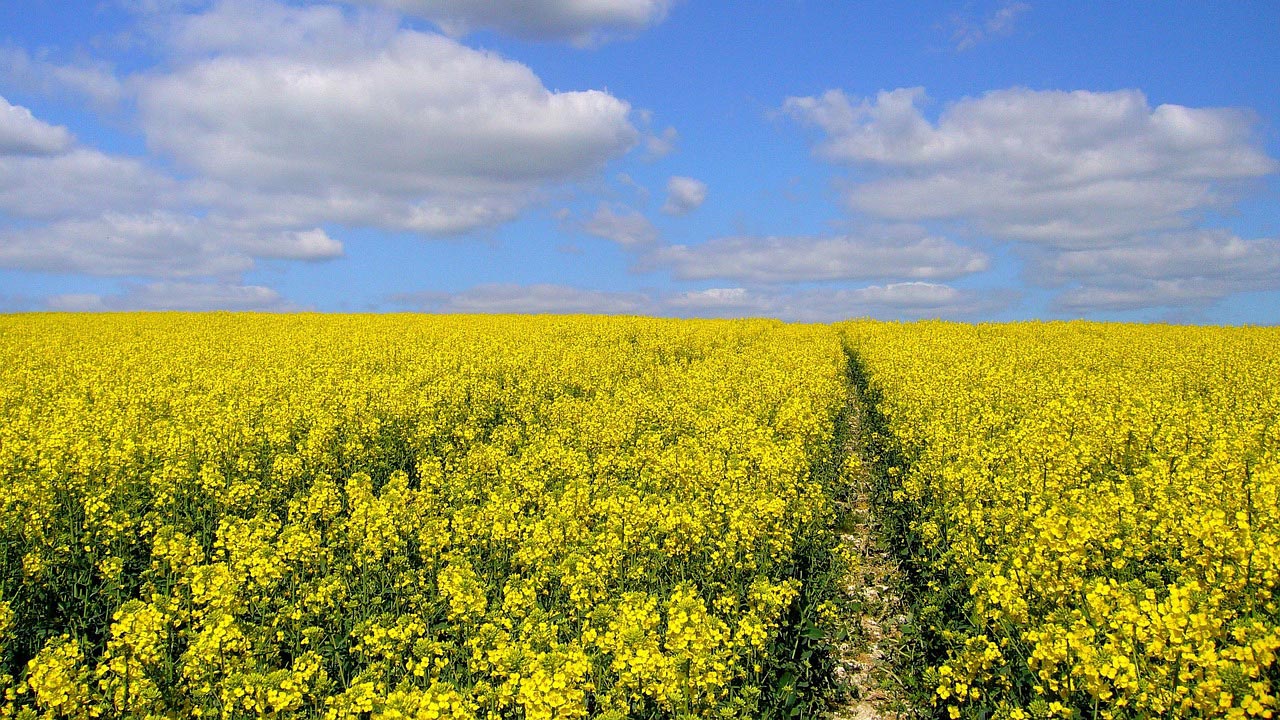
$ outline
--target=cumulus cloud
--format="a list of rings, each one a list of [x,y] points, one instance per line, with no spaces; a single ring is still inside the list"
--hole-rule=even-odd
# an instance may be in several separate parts
[[[270,226],[205,210],[195,214],[183,207],[198,195],[190,187],[150,168],[137,159],[110,155],[77,145],[70,133],[34,118],[26,108],[6,104],[0,108],[0,117],[18,119],[7,123],[10,142],[0,154],[0,216],[11,222],[0,225],[0,268],[107,276],[134,276],[155,278],[230,277],[252,268],[257,259],[324,260],[342,256],[343,246],[319,228],[283,222]]]
[[[393,14],[372,12],[346,12],[338,6],[325,4],[293,6],[273,0],[218,0],[197,12],[173,12],[165,14],[166,21],[159,24],[158,39],[180,63],[227,54],[240,55],[286,54],[299,59],[321,60],[357,56],[385,45],[399,30],[399,20]]]
[[[1140,91],[1068,92],[1009,89],[962,100],[946,107],[935,123],[923,115],[924,90],[913,88],[885,92],[856,102],[837,89],[818,97],[789,98],[783,109],[793,117],[818,127],[826,136],[817,151],[827,159],[861,166],[874,173],[871,180],[851,186],[846,197],[853,208],[884,218],[903,220],[960,219],[998,237],[1063,248],[1106,246],[1141,233],[1189,226],[1200,212],[1231,202],[1239,184],[1273,172],[1277,164],[1262,151],[1253,135],[1254,117],[1250,112],[1226,108],[1192,108],[1169,104],[1152,108]]]
[[[914,228],[883,228],[878,234],[860,235],[776,237],[733,237],[717,238],[698,245],[671,245],[656,250],[641,263],[645,269],[668,268],[677,278],[689,280],[726,279],[763,283],[891,278],[926,280],[949,279],[986,270],[990,262],[983,252],[941,238],[929,236]]]
[[[679,133],[674,127],[669,126],[659,133],[650,131],[645,133],[644,143],[647,156],[652,160],[660,159],[674,152],[679,138]]]
[[[903,282],[869,287],[848,291],[847,296],[853,305],[873,309],[877,308],[897,310],[912,316],[929,316],[956,315],[972,313],[989,306],[992,298],[984,298],[981,292],[961,289],[942,284],[922,282]]]
[[[685,215],[695,210],[705,202],[707,194],[707,185],[703,182],[690,177],[680,176],[674,176],[669,179],[666,187],[667,191],[667,199],[661,210],[666,214],[675,215]]]
[[[613,241],[627,249],[635,249],[653,245],[658,241],[659,235],[657,228],[641,213],[630,208],[602,203],[591,217],[581,223],[580,228],[585,233]]]
[[[1003,90],[949,104],[934,121],[924,116],[924,90],[912,88],[879,93],[875,98],[852,100],[837,89],[821,96],[787,99],[784,112],[823,131],[817,154],[831,161],[853,165],[862,170],[862,181],[844,187],[850,208],[878,218],[902,221],[950,221],[1009,242],[1029,261],[1027,277],[1040,284],[1062,289],[1053,306],[1065,312],[1206,304],[1231,294],[1266,287],[1276,248],[1271,240],[1244,241],[1203,227],[1211,212],[1229,209],[1256,180],[1276,171],[1278,164],[1264,152],[1255,134],[1256,116],[1246,109],[1194,108],[1170,104],[1152,107],[1142,93],[1132,90],[1115,92]]]
[[[354,0],[379,5],[436,22],[447,34],[459,36],[477,29],[489,29],[524,39],[566,41],[581,45],[592,45],[616,36],[635,32],[662,22],[674,0],[526,0],[522,2],[493,2],[489,0]]]
[[[644,294],[590,290],[555,284],[518,285],[513,284],[485,284],[457,293],[426,292],[398,294],[390,299],[397,305],[431,312],[450,313],[490,313],[565,314],[585,313],[596,314],[645,314],[652,310],[652,300]]]
[[[179,201],[180,188],[174,180],[152,169],[137,159],[107,154],[90,148],[73,147],[59,154],[43,155],[0,155],[0,212],[24,219],[52,219],[89,216],[108,211],[122,212],[169,206]]]
[[[528,67],[442,36],[403,28],[391,11],[251,0],[191,2],[138,2],[165,60],[122,81],[97,66],[75,69],[35,60],[21,51],[7,53],[9,78],[81,86],[82,93],[104,99],[126,93],[137,102],[140,128],[158,162],[109,154],[79,144],[68,130],[38,119],[28,109],[0,100],[0,267],[157,280],[117,295],[64,297],[57,302],[104,308],[163,307],[276,307],[278,298],[239,280],[262,259],[317,261],[342,256],[344,246],[320,228],[330,223],[448,235],[508,222],[558,184],[585,179],[639,142],[628,104],[600,90],[550,92]],[[615,241],[644,242],[645,227],[620,236],[625,223],[614,223]],[[158,170],[170,161],[180,174]]]
[[[276,290],[263,286],[222,283],[172,282],[156,282],[144,284],[129,284],[122,293],[108,295],[94,294],[67,294],[52,296],[45,302],[49,310],[71,312],[132,311],[197,311],[218,310],[241,311],[291,311],[301,309],[286,301]]]
[[[511,220],[546,186],[586,176],[629,149],[637,139],[628,104],[602,91],[551,92],[526,66],[436,35],[408,30],[389,30],[377,22],[350,18],[332,8],[297,8],[258,2],[283,40],[246,39],[221,29],[223,21],[189,31],[185,44],[207,52],[167,73],[146,75],[136,80],[143,127],[150,145],[202,177],[213,202],[268,221],[310,224],[335,222],[435,234],[458,233]],[[313,44],[309,38],[336,34],[343,36],[336,48]],[[297,43],[324,51],[294,53]]]
[[[60,153],[69,147],[72,141],[71,133],[64,127],[51,125],[35,118],[28,108],[11,104],[4,97],[0,95],[0,157],[20,155],[50,155]]]
[[[35,117],[28,108],[12,104],[0,96],[0,214],[25,220],[89,216],[111,209],[126,210],[171,202],[176,183],[133,158],[110,155],[77,145],[74,136],[64,127],[52,125]]]
[[[67,93],[84,97],[99,106],[111,106],[123,97],[123,85],[109,66],[102,64],[61,64],[38,57],[33,57],[21,48],[0,48],[0,77],[7,81],[10,85],[46,94]]]
[[[980,20],[971,17],[952,16],[952,40],[957,50],[964,51],[997,37],[1010,35],[1014,32],[1018,19],[1032,8],[1026,2],[1007,2],[985,18]]]
[[[672,126],[668,126],[660,131],[655,127],[655,114],[650,110],[641,108],[635,111],[634,116],[640,129],[641,137],[641,143],[644,149],[644,159],[651,161],[656,161],[674,152],[679,139],[679,132]]]
[[[1280,289],[1280,240],[1272,238],[1246,240],[1224,231],[1196,231],[1153,237],[1136,244],[1117,247],[1049,253],[1033,259],[1032,272],[1042,284],[1069,287],[1055,301],[1055,308],[1065,312],[1085,312],[1099,310],[1126,310],[1150,307],[1202,306],[1238,292]]]
[[[255,257],[312,261],[331,259],[342,255],[343,246],[319,229],[303,231],[259,232],[240,230],[224,222],[158,211],[141,214],[106,213],[96,218],[63,220],[44,225],[0,230],[0,267],[106,276],[138,276],[172,278],[203,276],[232,276],[253,268]]]
[[[282,188],[277,191],[254,190],[233,182],[203,181],[194,185],[192,190],[204,203],[235,215],[245,224],[261,227],[292,227],[331,222],[394,230],[408,230],[426,235],[441,236],[458,235],[481,228],[495,226],[515,219],[528,204],[532,195],[528,192],[508,195],[482,195],[472,196],[446,195],[414,200],[355,187],[329,188],[311,193],[295,192]]]

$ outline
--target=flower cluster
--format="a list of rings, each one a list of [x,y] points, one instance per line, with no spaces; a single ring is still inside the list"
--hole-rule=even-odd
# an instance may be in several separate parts
[[[885,509],[904,519],[899,530],[926,587],[919,616],[942,647],[944,659],[930,670],[938,705],[953,717],[1270,717],[1279,710],[1280,611],[1275,595],[1280,579],[1280,332],[1273,328],[1201,328],[1060,323],[968,326],[933,322],[908,325],[851,323],[841,326],[864,366],[887,428],[881,443]]]
[[[800,595],[798,552],[831,526],[834,488],[813,469],[830,457],[836,416],[845,401],[844,356],[834,328],[763,321],[717,322],[586,318],[140,314],[0,316],[0,716],[523,718],[753,716],[778,671],[771,651]]]

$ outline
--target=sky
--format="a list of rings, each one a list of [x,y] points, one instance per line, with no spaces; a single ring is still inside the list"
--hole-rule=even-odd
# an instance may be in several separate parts
[[[342,3],[271,0],[5,0],[0,5],[0,312],[151,310],[606,313],[690,317],[764,317],[823,322],[856,317],[989,321],[1074,319],[1221,324],[1277,324],[1280,309],[1280,2],[819,2],[811,0],[348,0]]]

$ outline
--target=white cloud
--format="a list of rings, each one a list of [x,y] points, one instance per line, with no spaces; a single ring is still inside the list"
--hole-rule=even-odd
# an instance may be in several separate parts
[[[312,261],[342,256],[343,245],[317,228],[283,222],[270,227],[205,211],[196,216],[180,208],[195,198],[192,186],[169,178],[134,159],[109,155],[75,145],[70,133],[34,118],[26,109],[6,104],[0,112],[20,119],[9,125],[23,131],[27,145],[19,147],[27,154],[0,154],[0,212],[12,219],[45,222],[0,224],[0,267],[93,275],[169,278],[204,276],[228,277],[252,268],[256,259],[267,258]]]
[[[324,230],[317,228],[303,231],[290,231],[266,235],[249,235],[241,241],[241,247],[253,257],[310,261],[326,260],[342,256],[345,250],[340,242],[328,236]]]
[[[16,217],[35,219],[50,219],[91,216],[107,211],[129,211],[168,206],[178,201],[179,187],[174,180],[151,169],[137,159],[106,154],[89,148],[74,147],[60,154],[39,156],[0,156],[0,211]]]
[[[1130,285],[1104,286],[1086,286],[1070,289],[1055,297],[1052,306],[1055,311],[1065,314],[1136,310],[1165,307],[1181,307],[1206,305],[1223,297],[1223,284],[1200,278],[1176,278],[1168,279],[1137,281]]]
[[[644,145],[648,158],[652,160],[660,159],[674,152],[679,138],[679,133],[673,126],[669,126],[660,133],[646,131],[644,138]]]
[[[668,126],[659,132],[654,126],[655,118],[653,111],[648,109],[641,108],[635,110],[633,115],[640,129],[642,145],[644,149],[644,159],[651,161],[656,161],[674,152],[680,135],[674,126]]]
[[[552,92],[525,66],[433,34],[401,29],[395,15],[380,11],[347,11],[331,6],[292,6],[267,0],[221,0],[192,15],[179,6],[139,8],[168,47],[167,61],[122,83],[137,100],[141,125],[150,151],[167,155],[186,176],[181,181],[141,161],[78,146],[69,131],[36,119],[27,109],[4,102],[0,109],[0,211],[8,222],[0,225],[0,266],[30,270],[163,279],[217,277],[226,283],[262,259],[321,260],[342,255],[342,245],[318,228],[330,223],[451,235],[510,221],[554,185],[587,177],[637,142],[628,104],[601,91]],[[34,62],[20,53],[30,74]]]
[[[1068,312],[1204,305],[1238,292],[1280,289],[1280,239],[1242,239],[1224,231],[1197,231],[1150,237],[1137,244],[1118,247],[1050,253],[1033,259],[1032,272],[1040,283],[1069,287],[1055,301],[1055,307]]]
[[[441,293],[429,292],[400,294],[390,299],[396,304],[431,312],[454,313],[508,313],[555,314],[578,313],[603,314],[644,314],[652,308],[650,298],[643,294],[588,290],[553,284],[518,285],[512,284],[487,284],[456,293]]]
[[[1280,239],[1245,240],[1224,231],[1201,231],[1158,236],[1137,245],[1056,253],[1041,267],[1056,281],[1066,281],[1123,274],[1152,279],[1171,277],[1205,276],[1257,280],[1269,279],[1280,286]]]
[[[953,28],[952,39],[957,50],[963,51],[996,37],[1009,35],[1014,31],[1017,19],[1031,9],[1030,5],[1024,2],[1007,2],[994,12],[981,21],[961,16],[954,16],[951,23]]]
[[[967,319],[984,316],[1007,307],[1013,300],[1016,294],[1005,290],[988,290],[984,291],[956,288],[945,284],[911,281],[824,293],[817,291],[798,295],[795,312],[797,319],[816,321],[854,317],[873,317],[883,319],[918,319],[922,318]]]
[[[635,194],[636,198],[642,202],[647,203],[650,197],[650,191],[638,182],[628,173],[618,173],[615,177],[616,182]]]
[[[695,210],[705,202],[707,194],[707,185],[703,182],[690,177],[680,176],[672,176],[669,180],[666,187],[668,195],[665,203],[662,208],[662,212],[673,215],[685,215]]]
[[[588,175],[630,148],[637,138],[626,103],[602,91],[550,92],[526,66],[466,47],[442,36],[405,30],[390,32],[379,22],[347,17],[332,8],[292,8],[265,2],[220,4],[213,12],[243,12],[243,7],[263,7],[267,27],[283,27],[284,40],[238,39],[223,20],[187,30],[185,44],[214,52],[166,73],[138,77],[139,106],[148,143],[202,176],[211,202],[269,223],[313,224],[335,222],[438,234],[457,233],[510,220],[544,187]],[[338,48],[299,54],[293,47],[337,33]]]
[[[295,192],[282,188],[272,191],[250,188],[238,183],[221,181],[199,181],[189,188],[194,199],[240,218],[242,224],[265,228],[286,228],[334,222],[396,230],[406,230],[438,236],[461,234],[478,228],[498,225],[516,218],[529,202],[532,192],[507,195],[440,195],[418,200],[353,186],[319,189],[311,193]]]
[[[1225,199],[1205,183],[1142,177],[1100,179],[1086,183],[1062,185],[969,170],[914,179],[871,182],[851,190],[848,197],[854,206],[890,219],[917,220],[962,218],[974,222],[977,228],[1001,238],[1061,248],[1082,248],[1112,245],[1143,233],[1184,227],[1192,223],[1194,213],[1223,204]]]
[[[253,268],[255,257],[313,261],[330,259],[342,255],[342,245],[318,229],[306,231],[248,232],[211,218],[203,219],[163,212],[139,214],[106,213],[96,218],[63,220],[40,226],[0,230],[0,267],[106,276],[135,276],[177,278],[201,276],[231,277]]]
[[[66,92],[85,97],[99,106],[110,106],[119,101],[123,94],[123,85],[106,64],[60,64],[41,58],[34,58],[21,48],[0,48],[0,76],[14,86],[47,94]]]
[[[35,118],[28,108],[11,104],[4,97],[0,95],[0,157],[20,155],[51,155],[61,153],[73,143],[71,133],[64,127],[51,125]]]
[[[490,0],[353,0],[357,2],[373,3],[436,22],[447,34],[458,36],[477,29],[489,29],[524,39],[569,41],[579,45],[591,45],[621,34],[632,33],[662,22],[673,0],[525,0],[521,2],[494,2]]]
[[[143,14],[162,14],[195,9],[208,4],[208,0],[115,0],[121,7],[129,12]]]
[[[919,282],[904,282],[879,286],[875,286],[849,291],[847,296],[854,304],[870,307],[891,308],[914,314],[951,313],[964,312],[974,305],[977,294],[942,284]]]
[[[727,317],[762,316],[802,322],[829,322],[858,317],[874,317],[883,319],[964,318],[999,309],[1007,305],[1011,298],[1007,292],[983,292],[959,289],[947,285],[922,282],[903,282],[849,289],[831,288],[790,291],[763,291],[744,288],[718,288],[680,293],[666,299],[663,305],[676,315]]]
[[[675,294],[668,299],[666,303],[669,307],[704,310],[715,309],[727,309],[734,310],[763,307],[760,301],[745,288],[739,287],[731,288],[714,288],[682,292]]]
[[[287,55],[297,59],[322,60],[356,56],[385,45],[398,31],[399,20],[390,13],[348,13],[333,5],[292,6],[273,0],[217,0],[201,12],[172,14],[160,27],[159,39],[182,62],[225,55]]]
[[[1255,117],[1249,112],[1224,108],[1192,108],[1167,104],[1152,109],[1140,91],[1068,92],[1009,89],[962,100],[947,107],[935,123],[922,115],[923,90],[916,88],[882,92],[873,100],[852,101],[837,89],[819,97],[789,98],[784,111],[821,129],[827,135],[818,150],[825,159],[862,166],[877,174],[871,180],[850,186],[847,197],[852,207],[876,216],[900,220],[960,219],[998,237],[1064,248],[1104,247],[1145,232],[1189,226],[1197,213],[1231,202],[1239,184],[1273,172],[1277,164],[1261,150],[1252,134]]]
[[[331,222],[433,234],[457,234],[510,221],[557,184],[586,178],[638,142],[627,103],[601,91],[552,92],[525,66],[438,35],[401,29],[399,17],[382,9],[351,10],[329,5],[295,6],[269,0],[218,0],[199,4],[150,0],[135,7],[167,56],[163,63],[121,81],[102,66],[59,66],[17,50],[0,52],[0,74],[40,90],[72,87],[96,99],[137,98],[140,123],[151,151],[171,158],[185,177],[170,176],[141,159],[113,155],[78,145],[71,134],[0,98],[0,239],[0,266],[28,270],[161,279],[217,278],[225,289],[260,259],[323,260],[341,256],[344,247],[318,227]],[[171,282],[131,289],[125,296],[103,299],[108,307],[153,305],[155,288],[179,288]]]
[[[881,228],[876,233],[863,236],[846,235],[826,237],[735,237],[717,238],[695,246],[675,245],[659,248],[642,261],[642,268],[668,267],[677,278],[691,280],[718,278],[763,283],[890,278],[926,280],[948,279],[985,270],[990,266],[987,256],[980,251],[940,238],[928,236],[914,228]]]
[[[636,249],[655,244],[659,237],[658,231],[646,217],[638,211],[622,206],[617,207],[602,203],[598,207],[594,214],[580,225],[581,230],[588,234],[613,241],[628,249]]]
[[[468,313],[558,313],[623,314],[689,317],[773,317],[791,321],[824,322],[867,316],[895,319],[930,317],[967,318],[1004,307],[1010,300],[1009,293],[963,290],[944,285],[911,282],[852,289],[814,289],[797,291],[757,290],[741,287],[724,287],[671,293],[609,292],[549,284],[528,285],[502,284],[481,285],[458,293],[430,292],[406,293],[389,298],[396,305],[431,312]]]
[[[32,220],[95,216],[106,211],[126,211],[174,203],[177,183],[133,158],[114,156],[76,145],[74,136],[63,127],[52,125],[34,117],[27,108],[10,104],[0,97],[0,212],[13,218]]]
[[[73,312],[129,311],[201,311],[212,310],[284,312],[301,309],[288,302],[274,289],[262,286],[224,283],[156,282],[139,285],[127,285],[123,293],[111,295],[87,294],[64,294],[47,298],[46,305],[50,310]]]

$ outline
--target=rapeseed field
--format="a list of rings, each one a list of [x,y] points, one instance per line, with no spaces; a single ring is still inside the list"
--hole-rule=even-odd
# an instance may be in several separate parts
[[[5,716],[430,718],[757,717],[799,702],[799,674],[782,675],[793,648],[822,634],[818,619],[793,618],[801,604],[832,613],[814,597],[801,602],[806,553],[824,547],[833,510],[831,480],[813,469],[831,462],[832,431],[845,403],[844,358],[834,329],[766,321],[706,322],[591,318],[142,315],[0,317],[0,474],[0,647]]]
[[[912,324],[851,323],[843,327],[877,411],[879,506],[911,573],[918,631],[934,653],[924,664],[933,708],[942,716],[1023,718],[1273,717],[1280,688],[1280,614],[1275,593],[1280,577],[1280,334],[1277,328],[1202,328],[1081,323],[1036,323],[976,326],[929,322]]]
[[[1280,330],[1060,323],[994,325],[852,322],[829,325],[591,317],[55,314],[0,316],[0,717],[647,718],[814,717],[839,706],[833,659],[855,644],[857,556],[840,539],[859,467],[885,542],[900,562],[909,616],[894,672],[918,715],[951,718],[1273,717],[1280,685]]]

